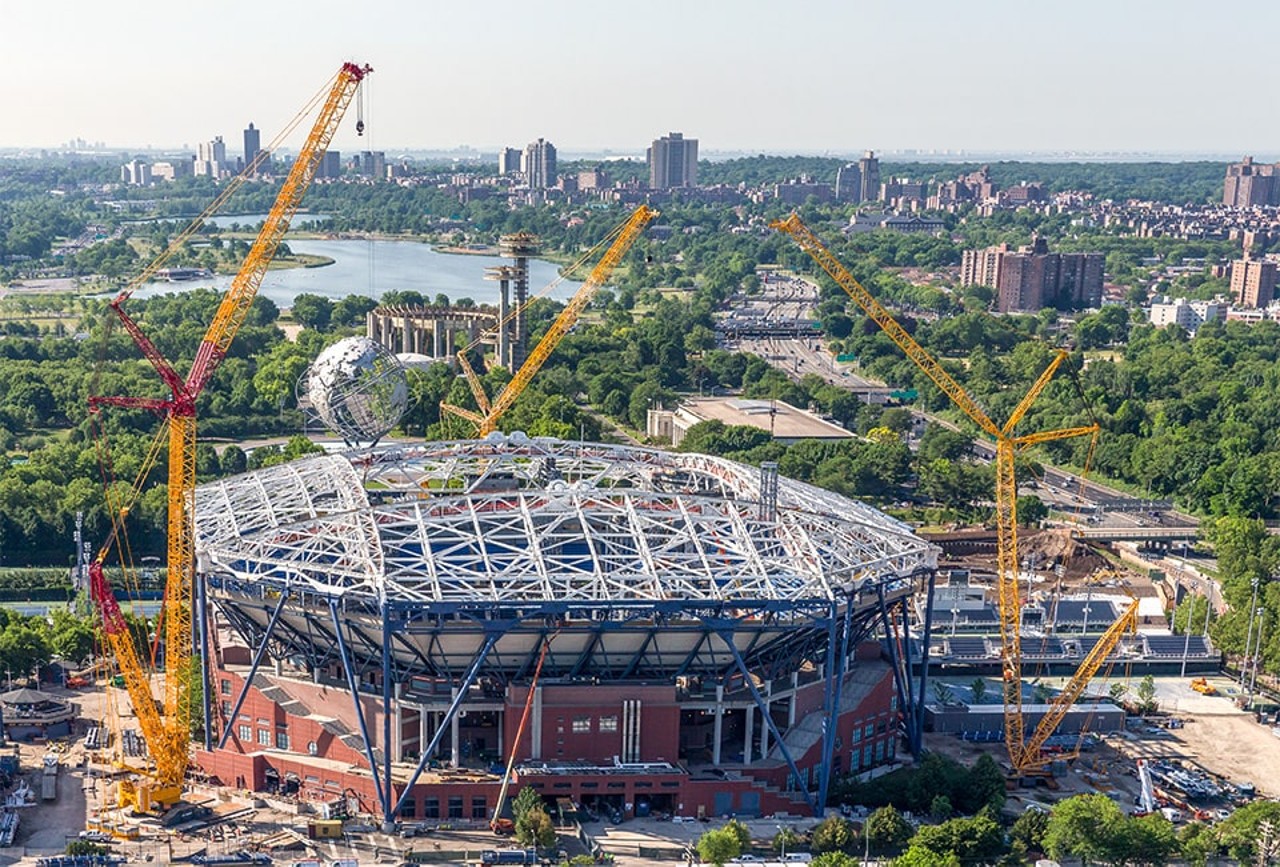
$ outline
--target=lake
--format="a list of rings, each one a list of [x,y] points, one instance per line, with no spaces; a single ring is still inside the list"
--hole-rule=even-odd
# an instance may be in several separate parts
[[[316,268],[293,268],[266,272],[259,293],[283,308],[290,307],[298,294],[311,293],[337,300],[353,293],[377,299],[391,290],[415,290],[431,298],[441,292],[452,300],[467,296],[479,304],[498,304],[498,283],[483,280],[484,268],[511,264],[511,260],[496,256],[437,253],[429,244],[409,241],[363,240],[286,240],[293,253],[333,258],[333,265]],[[134,293],[136,299],[212,286],[223,291],[231,285],[231,275],[219,275],[213,278],[180,283],[156,282],[145,284]],[[530,295],[535,296],[559,277],[557,264],[541,260],[530,260]],[[582,283],[564,279],[546,296],[561,301],[571,298]],[[250,221],[254,217],[226,218]]]

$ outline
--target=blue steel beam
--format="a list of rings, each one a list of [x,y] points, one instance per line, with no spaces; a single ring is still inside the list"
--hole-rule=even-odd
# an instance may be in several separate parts
[[[885,644],[887,645],[897,694],[899,707],[905,709],[907,708],[906,692],[895,642],[892,639],[893,629],[882,586],[878,589],[878,602],[881,619],[885,634]]]
[[[916,715],[916,725],[915,729],[916,741],[912,749],[912,754],[918,758],[922,749],[922,740],[924,724],[926,688],[927,684],[932,626],[933,604],[936,574],[936,570],[930,569],[928,583],[928,595],[926,600],[924,630],[921,657],[921,669],[917,707],[913,709]]]
[[[445,731],[450,728],[453,719],[474,682],[489,652],[497,642],[500,633],[494,632],[489,634],[467,673],[429,744],[421,750],[419,760],[394,807],[387,815],[386,821],[392,822],[399,813],[426,766],[430,756],[434,753]]]
[[[834,746],[839,716],[839,687],[843,685],[843,655],[840,650],[838,630],[839,623],[837,603],[833,600],[828,617],[828,642],[826,654],[826,684],[824,707],[822,758],[819,767],[819,785],[818,802],[822,811],[826,809],[834,752]]]
[[[199,629],[199,640],[201,663],[201,675],[204,749],[209,752],[212,747],[211,683],[210,672],[211,667],[207,592],[203,578],[197,575],[195,581],[197,613],[193,626]]]
[[[733,640],[732,632],[719,628],[716,633],[727,645],[737,667],[740,672],[757,708],[761,711],[764,721],[789,767],[798,787],[802,778],[797,765],[780,732],[768,711],[768,705],[759,691],[746,665]],[[812,793],[806,789],[802,793],[813,811],[816,818],[821,818],[823,811],[823,805],[818,804]]]
[[[387,805],[388,798],[383,791],[383,785],[373,748],[373,744],[365,717],[346,642],[344,638],[339,617],[337,598],[330,598],[329,603],[330,613],[348,687],[352,698],[357,721],[364,744],[366,757],[369,763],[371,775],[375,786],[375,793],[380,805]],[[384,751],[384,757],[390,764],[389,743]]]
[[[394,814],[391,803],[392,793],[392,748],[391,727],[392,705],[392,686],[394,679],[391,648],[394,632],[389,615],[389,610],[384,596],[382,604],[382,679],[384,782],[383,789],[384,833],[394,830]]]
[[[218,742],[217,748],[222,749],[234,728],[234,723],[245,700],[268,644],[268,640],[280,616],[289,593],[286,591],[281,593],[276,605],[267,623],[262,640],[255,650],[247,676],[243,679],[241,688]]]

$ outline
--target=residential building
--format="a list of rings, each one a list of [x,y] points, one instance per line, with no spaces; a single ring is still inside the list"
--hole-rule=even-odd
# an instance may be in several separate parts
[[[540,137],[526,146],[522,166],[526,181],[530,189],[539,190],[555,186],[557,175],[556,149],[552,143]]]
[[[597,190],[607,188],[609,184],[609,178],[607,172],[601,167],[597,167],[593,169],[580,171],[578,175],[578,187],[580,191]]]
[[[1230,288],[1233,299],[1241,306],[1255,308],[1265,307],[1274,299],[1277,273],[1277,265],[1275,261],[1246,258],[1232,262]]]
[[[521,164],[523,153],[520,149],[505,147],[499,150],[498,157],[498,173],[503,176],[512,176],[521,173]]]
[[[926,195],[926,184],[922,182],[914,182],[907,178],[892,178],[882,185],[879,192],[879,199],[896,207],[913,202],[924,202]]]
[[[386,165],[385,152],[380,151],[376,152],[366,151],[360,154],[359,161],[359,172],[361,176],[375,180],[386,180]]]
[[[148,186],[152,181],[151,165],[136,158],[121,167],[121,182],[132,186]]]
[[[1148,311],[1149,321],[1158,328],[1164,327],[1170,324],[1175,324],[1185,329],[1194,336],[1198,328],[1206,322],[1226,320],[1229,310],[1228,306],[1217,301],[1189,301],[1185,299],[1157,297],[1152,303]]]
[[[227,162],[225,143],[221,136],[217,136],[213,141],[198,143],[197,156],[193,173],[197,176],[221,177],[230,171]]]
[[[1224,182],[1223,204],[1233,207],[1242,208],[1262,207],[1270,205],[1280,205],[1280,186],[1276,176],[1280,171],[1280,164],[1255,164],[1252,156],[1247,156],[1239,163],[1228,165]]]
[[[650,189],[663,190],[677,188],[690,188],[696,186],[698,141],[694,139],[685,139],[682,133],[672,132],[665,136],[653,141],[646,155],[650,176]]]
[[[859,201],[873,201],[878,199],[881,189],[879,162],[873,151],[868,150],[858,164],[860,179]]]
[[[192,157],[188,156],[182,159],[174,159],[156,162],[151,165],[151,175],[153,180],[159,180],[172,181],[178,178],[191,177],[193,173],[194,163]]]
[[[336,179],[342,176],[342,164],[340,151],[336,150],[327,150],[323,155],[317,168],[316,179]]]
[[[837,171],[834,197],[839,201],[857,203],[862,202],[861,171],[857,163],[848,163]]]
[[[962,256],[961,285],[985,285],[997,290],[996,303],[999,312],[1033,312],[1045,307],[1072,309],[1097,306],[1101,303],[1104,261],[1104,255],[1096,253],[1051,254],[1044,239],[1033,237],[1032,245],[1014,251],[1006,244],[981,250],[966,250]]]
[[[789,204],[803,204],[811,198],[821,202],[830,202],[833,197],[833,191],[830,184],[816,183],[807,175],[796,180],[774,185],[774,197],[780,201]]]
[[[243,154],[244,164],[247,168],[258,158],[261,151],[260,129],[259,131],[251,121],[248,126],[243,132]],[[254,175],[266,171],[268,167],[264,156],[263,160],[255,171],[250,174]]]

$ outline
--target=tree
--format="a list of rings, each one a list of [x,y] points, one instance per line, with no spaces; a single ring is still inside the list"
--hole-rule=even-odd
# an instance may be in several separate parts
[[[303,326],[318,331],[328,330],[333,313],[333,302],[322,296],[309,293],[298,294],[294,299],[291,313],[294,320]]]
[[[1058,803],[1051,813],[1043,839],[1046,852],[1057,860],[1069,855],[1081,858],[1084,862],[1107,859],[1111,852],[1110,846],[1112,830],[1126,819],[1119,807],[1109,798],[1100,794],[1088,794],[1073,797]]]
[[[735,833],[724,828],[708,830],[699,839],[696,846],[699,856],[703,862],[713,864],[718,867],[742,854],[739,838]]]
[[[1178,835],[1178,846],[1182,857],[1190,867],[1205,867],[1210,857],[1215,857],[1221,852],[1215,829],[1203,823],[1195,822],[1185,826]]]
[[[1280,827],[1280,801],[1256,801],[1239,808],[1227,819],[1217,826],[1218,840],[1231,857],[1243,863],[1252,863],[1257,856],[1256,844],[1261,837],[1261,825],[1265,822],[1270,822],[1273,828]]]
[[[851,848],[855,838],[854,829],[851,823],[839,815],[830,815],[812,829],[810,836],[810,847],[815,852],[824,852],[844,850]]]
[[[1016,510],[1019,523],[1025,526],[1034,526],[1048,517],[1049,509],[1037,495],[1024,495],[1018,497],[1016,503]]]
[[[946,795],[940,794],[933,798],[929,811],[930,817],[937,821],[942,821],[950,818],[954,810],[950,799]]]
[[[1156,689],[1153,676],[1148,673],[1142,680],[1136,690],[1136,695],[1138,703],[1137,708],[1140,715],[1144,716],[1158,711],[1159,703],[1156,697]]]
[[[981,704],[985,696],[987,689],[987,683],[986,679],[982,677],[978,677],[973,680],[970,685],[974,704]]]
[[[886,806],[873,811],[865,822],[864,831],[871,849],[879,853],[888,853],[902,848],[912,837],[913,829],[903,816],[892,806]]]
[[[913,844],[909,849],[900,856],[892,861],[892,867],[961,867],[961,861],[955,855],[938,853],[924,847]]]
[[[997,812],[1003,808],[1006,800],[1005,775],[990,754],[983,753],[970,768],[957,805],[965,812],[975,812],[987,806]]]
[[[774,837],[772,843],[772,848],[775,853],[784,854],[789,850],[794,852],[800,841],[800,837],[789,825],[780,829]]]
[[[1020,844],[1028,852],[1044,852],[1044,839],[1048,826],[1050,814],[1044,810],[1036,809],[1028,809],[1015,821],[1010,830],[1010,839],[1016,844]]]
[[[936,825],[921,827],[911,840],[911,848],[923,848],[941,856],[951,855],[966,863],[992,863],[1005,852],[1003,831],[998,823],[990,816],[984,813],[970,818],[957,818],[948,820]]]
[[[516,823],[516,835],[517,841],[526,846],[536,846],[546,848],[554,845],[557,838],[555,827],[546,811],[540,807],[535,807],[526,811]]]
[[[539,792],[531,786],[526,786],[519,791],[511,803],[512,815],[514,820],[518,822],[527,812],[533,809],[545,809],[543,798]]]
[[[811,867],[858,867],[858,861],[848,854],[841,852],[833,851],[816,855],[810,863]]]
[[[740,852],[748,852],[752,847],[752,841],[750,829],[741,821],[736,819],[732,819],[723,826],[724,830],[734,835],[738,841]]]

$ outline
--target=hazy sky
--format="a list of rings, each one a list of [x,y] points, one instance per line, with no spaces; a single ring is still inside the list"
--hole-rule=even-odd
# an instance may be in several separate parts
[[[641,153],[649,140],[670,130],[682,130],[707,150],[806,152],[917,148],[989,151],[1107,151],[1261,153],[1280,150],[1280,113],[1274,104],[1280,4],[1272,0],[1227,4],[1190,0],[1004,0],[864,2],[860,0],[650,0],[628,4],[566,0],[385,0],[378,2],[74,0],[63,3],[5,2],[0,47],[6,70],[0,82],[0,146],[55,146],[77,137],[121,147],[190,145],[221,133],[231,153],[241,152],[241,128],[253,120],[268,141],[347,58],[373,64],[362,149],[520,146],[542,135],[566,152],[610,148]],[[333,146],[346,151],[358,147],[349,121]]]

